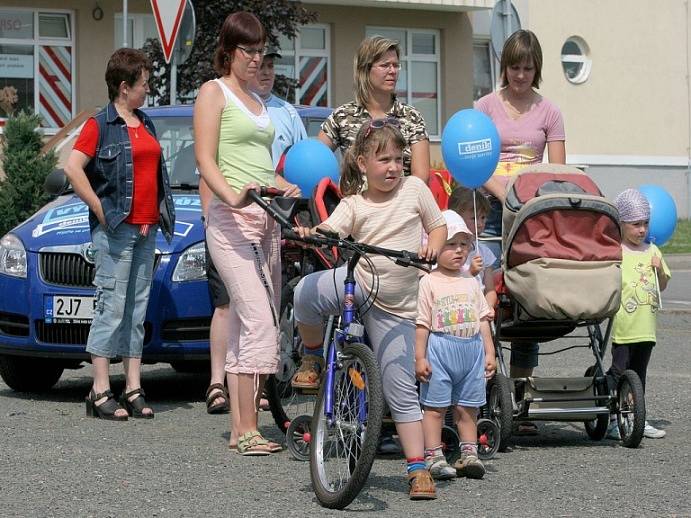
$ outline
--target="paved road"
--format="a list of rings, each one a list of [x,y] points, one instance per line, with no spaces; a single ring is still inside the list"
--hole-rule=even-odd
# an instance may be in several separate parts
[[[691,269],[676,269],[672,271],[673,278],[666,290],[661,295],[663,309],[686,310],[691,311]]]
[[[106,422],[85,417],[83,399],[90,385],[90,367],[68,372],[49,395],[40,397],[14,393],[0,382],[0,516],[300,516],[340,514],[320,510],[311,492],[307,465],[290,459],[287,453],[260,459],[243,458],[227,450],[227,416],[207,416],[202,399],[206,381],[202,375],[179,374],[164,365],[145,367],[145,387],[158,412],[154,421]],[[662,313],[659,320],[659,342],[650,367],[648,398],[649,418],[669,433],[664,440],[645,440],[638,450],[627,449],[612,441],[591,442],[579,424],[544,423],[540,437],[518,439],[512,451],[499,455],[489,463],[489,472],[483,481],[456,480],[439,486],[439,499],[432,503],[412,503],[406,498],[402,458],[377,459],[366,490],[349,509],[384,516],[399,516],[422,511],[433,516],[466,514],[530,516],[691,515],[691,481],[689,337],[691,333],[691,313]],[[544,375],[580,375],[593,359],[587,349],[542,358],[540,372]],[[279,438],[268,414],[262,412],[261,427],[268,436]],[[113,388],[121,390],[124,380],[119,366]],[[559,347],[558,343],[544,347],[546,351]]]

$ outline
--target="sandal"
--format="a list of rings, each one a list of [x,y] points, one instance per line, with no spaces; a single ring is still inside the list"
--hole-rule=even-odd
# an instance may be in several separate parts
[[[138,388],[122,394],[120,398],[120,403],[127,411],[129,416],[137,418],[151,419],[154,418],[153,409],[146,403],[144,389]],[[142,413],[145,408],[151,409],[151,413]],[[138,396],[132,400],[128,399],[135,394]]]
[[[206,405],[208,414],[225,414],[230,411],[229,402],[229,395],[223,383],[216,383],[209,386],[206,392]],[[221,398],[224,401],[215,403],[213,403]]]
[[[265,456],[271,454],[270,443],[265,439],[261,435],[258,431],[251,431],[244,434],[238,438],[237,453],[244,456]]]
[[[128,415],[122,415],[120,416],[115,414],[116,411],[123,408],[115,399],[113,393],[109,390],[96,394],[92,388],[89,395],[85,398],[86,408],[86,416],[94,417],[106,420],[123,421],[128,421]],[[95,402],[105,397],[108,399],[99,405]]]
[[[279,444],[272,441],[267,441],[267,448],[270,452],[271,453],[275,453],[279,452],[283,450],[283,446]],[[237,452],[238,448],[237,442],[236,444],[232,444],[229,442],[228,446],[228,450]]]
[[[298,370],[293,377],[291,381],[291,385],[293,388],[304,389],[319,389],[321,374],[324,369],[324,361],[323,357],[314,355],[305,355],[302,359],[300,366]]]
[[[437,498],[435,484],[432,477],[427,469],[420,469],[408,474],[409,489],[409,496],[411,500],[431,500]]]

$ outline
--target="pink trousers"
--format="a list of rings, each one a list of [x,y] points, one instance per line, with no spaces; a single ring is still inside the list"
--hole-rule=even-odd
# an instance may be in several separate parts
[[[230,300],[229,339],[225,370],[234,374],[270,374],[277,372],[279,357],[278,335],[281,285],[280,232],[277,224],[258,206],[252,205],[242,209],[233,209],[215,198],[209,208],[206,235],[208,250],[228,292]]]

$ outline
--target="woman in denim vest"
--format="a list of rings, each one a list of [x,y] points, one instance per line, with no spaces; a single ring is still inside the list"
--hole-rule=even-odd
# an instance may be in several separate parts
[[[65,171],[75,192],[89,207],[92,242],[95,252],[95,268],[96,304],[86,349],[91,355],[94,373],[93,386],[86,400],[86,415],[112,420],[126,420],[130,417],[153,418],[155,413],[145,400],[140,380],[145,318],[153,273],[156,234],[159,227],[167,240],[171,240],[175,214],[165,165],[152,121],[139,108],[145,103],[151,66],[145,54],[138,50],[124,48],[116,51],[109,60],[105,76],[110,103],[94,117],[86,122],[69,158]],[[109,374],[110,358],[122,357],[126,378],[125,390],[117,402],[110,389]]]

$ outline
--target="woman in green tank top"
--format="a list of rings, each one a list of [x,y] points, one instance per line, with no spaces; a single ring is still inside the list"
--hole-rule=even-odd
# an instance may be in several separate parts
[[[246,12],[237,12],[228,16],[222,26],[213,66],[221,77],[206,83],[201,87],[194,109],[195,154],[202,179],[200,193],[206,218],[206,236],[209,253],[228,292],[230,304],[216,310],[211,328],[220,333],[228,344],[225,368],[229,390],[232,416],[230,447],[245,455],[267,455],[281,449],[280,445],[265,440],[258,431],[256,402],[267,376],[278,370],[278,314],[280,307],[281,274],[280,259],[280,230],[261,208],[252,204],[246,193],[251,189],[256,190],[261,186],[276,186],[285,190],[287,196],[299,196],[299,189],[274,173],[270,151],[274,135],[273,127],[261,99],[250,91],[248,81],[255,76],[261,65],[266,37],[264,29],[256,16]]]

